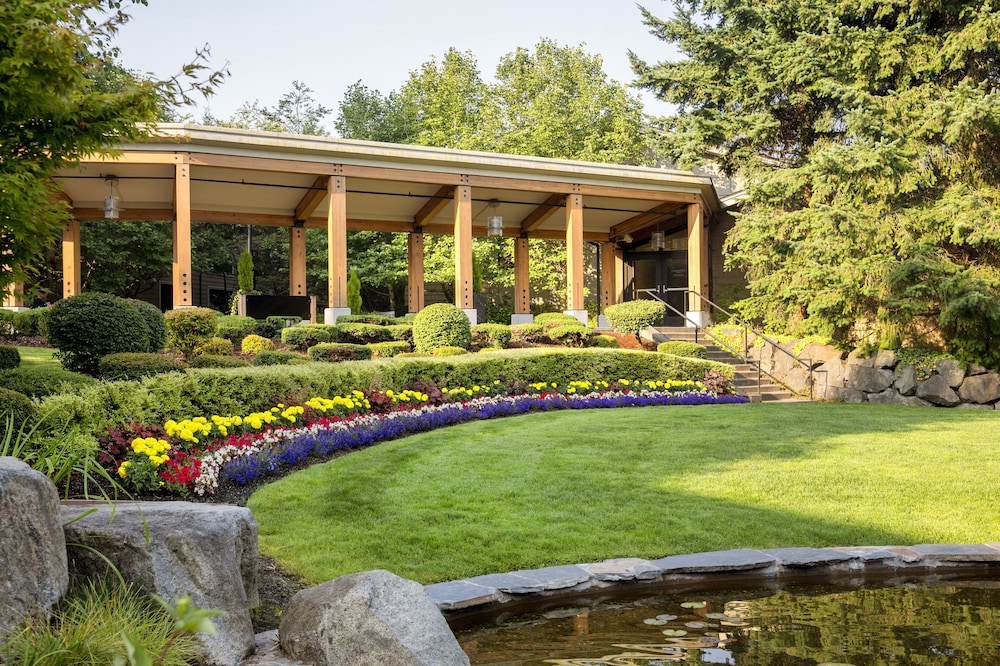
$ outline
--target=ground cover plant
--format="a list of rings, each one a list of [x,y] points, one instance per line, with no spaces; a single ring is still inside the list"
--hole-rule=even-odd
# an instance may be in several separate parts
[[[992,434],[1000,423],[1000,414],[899,408],[890,406],[819,403],[678,407],[538,413],[510,419],[481,421],[394,441],[297,472],[257,491],[248,503],[259,523],[262,553],[277,557],[283,566],[315,583],[351,572],[383,568],[425,583],[481,574],[626,556],[646,557],[744,547],[825,546],[863,544],[972,543],[995,541],[1000,521],[989,508],[1000,489],[1000,461],[993,454]]]

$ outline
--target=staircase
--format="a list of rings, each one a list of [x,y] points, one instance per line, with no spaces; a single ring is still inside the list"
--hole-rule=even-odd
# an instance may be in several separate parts
[[[783,386],[777,384],[766,375],[760,376],[760,385],[758,390],[758,372],[755,366],[744,362],[721,347],[714,344],[710,338],[702,332],[696,337],[696,329],[692,327],[657,327],[653,329],[652,340],[657,343],[667,341],[677,341],[696,342],[706,347],[708,360],[731,364],[735,370],[734,385],[738,392],[749,397],[751,402],[792,400],[797,399],[795,395]]]

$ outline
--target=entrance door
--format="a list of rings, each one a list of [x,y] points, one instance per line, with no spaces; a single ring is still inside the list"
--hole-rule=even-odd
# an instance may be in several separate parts
[[[626,290],[626,295],[629,300],[654,298],[646,290],[651,291],[679,312],[685,312],[686,307],[687,269],[687,250],[643,252],[626,255],[625,260],[632,268],[633,277],[631,283]],[[667,316],[657,325],[664,326],[685,326],[684,319],[673,310],[668,308]]]

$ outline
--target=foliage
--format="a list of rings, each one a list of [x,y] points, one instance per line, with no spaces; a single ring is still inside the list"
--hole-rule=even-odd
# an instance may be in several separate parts
[[[59,366],[23,366],[14,370],[0,371],[0,387],[19,392],[33,398],[37,398],[61,392],[71,393],[87,386],[93,385],[97,380],[87,375],[66,370]]]
[[[534,323],[528,324],[516,324],[511,326],[512,339],[518,342],[527,343],[536,343],[543,342],[547,339],[545,328],[542,324]]]
[[[198,345],[213,338],[217,327],[217,313],[207,308],[186,308],[169,311],[165,316],[165,320],[167,331],[167,343],[170,348],[178,351],[186,356],[190,356]]]
[[[227,368],[246,367],[250,364],[242,359],[227,355],[207,354],[201,354],[194,357],[188,362],[188,366],[192,368]]]
[[[356,315],[360,314],[362,305],[361,300],[361,282],[356,271],[351,271],[347,285],[347,302],[352,314]]]
[[[258,323],[257,320],[250,317],[235,315],[219,315],[217,318],[217,324],[215,335],[229,340],[234,344],[240,344],[245,337],[253,333]]]
[[[559,312],[545,312],[539,314],[534,317],[534,323],[543,327],[546,331],[557,326],[576,325],[578,326],[582,324],[575,316]]]
[[[323,119],[331,113],[330,109],[316,103],[312,96],[312,89],[302,82],[295,80],[292,83],[292,90],[282,96],[275,107],[271,108],[263,106],[257,100],[244,104],[229,120],[221,120],[206,114],[203,124],[304,135],[324,136],[328,133],[322,126]],[[254,289],[252,285],[246,290],[241,282],[240,288],[250,292]]]
[[[237,272],[239,291],[243,293],[249,293],[254,291],[254,264],[252,254],[245,249],[240,255],[237,267]]]
[[[460,309],[453,305],[444,303],[437,303],[426,307],[416,315],[413,325],[413,339],[416,352],[428,353],[439,347],[447,346],[458,347],[468,349],[471,344],[471,326],[468,318]]]
[[[270,339],[275,339],[279,338],[288,321],[292,321],[296,322],[301,321],[296,317],[270,316],[263,320],[257,321],[252,333]]]
[[[308,349],[309,358],[314,361],[335,362],[359,360],[366,360],[372,358],[372,349],[364,345],[349,343],[320,343],[313,346]]]
[[[430,352],[432,356],[445,357],[462,355],[470,353],[467,349],[455,346],[443,346],[435,348]]]
[[[479,324],[471,328],[471,332],[473,340],[479,347],[496,347],[501,348],[506,347],[510,342],[512,337],[511,326],[503,324]]]
[[[169,222],[102,220],[89,221],[81,226],[81,261],[83,290],[98,291],[133,298],[143,290],[155,284],[157,278],[171,272],[172,256],[172,230]]]
[[[337,327],[342,333],[345,341],[361,344],[368,344],[378,342],[385,342],[393,339],[392,333],[388,327],[374,324],[356,323],[342,323],[339,317]]]
[[[608,306],[605,310],[605,316],[615,332],[634,335],[638,338],[641,331],[663,318],[666,314],[666,304],[646,298]]]
[[[614,337],[609,335],[597,334],[599,335],[594,335],[590,342],[592,346],[604,348],[619,348],[618,340]]]
[[[196,356],[204,354],[223,355],[232,355],[234,351],[234,346],[232,341],[221,337],[213,337],[201,341],[196,344],[192,352],[192,356]]]
[[[36,409],[30,398],[22,393],[5,388],[0,388],[0,424],[10,422],[14,431],[25,428],[30,429],[34,424],[36,417]]]
[[[594,331],[576,321],[575,324],[560,325],[548,329],[547,335],[551,341],[569,347],[585,347],[591,338],[595,335]]]
[[[21,360],[20,355],[16,347],[12,346],[0,345],[0,371],[14,369],[19,367]]]
[[[413,336],[413,328],[411,324],[398,324],[387,326],[387,327],[393,340],[402,341],[411,341]]]
[[[678,341],[668,341],[657,344],[657,352],[675,355],[684,357],[706,359],[707,357],[707,348],[703,345],[694,342]]]
[[[49,310],[48,341],[59,349],[60,360],[66,369],[93,375],[98,374],[98,363],[101,358],[109,354],[129,352],[147,353],[150,337],[149,328],[142,314],[132,303],[115,296],[95,292],[82,294],[58,300]]]
[[[241,341],[241,353],[249,355],[255,355],[263,351],[274,351],[275,345],[271,339],[257,335],[248,335]]]
[[[48,317],[50,313],[49,308],[45,307],[16,312],[8,310],[0,309],[0,337],[23,337],[46,336]]]
[[[187,634],[200,633],[215,635],[217,631],[210,617],[226,614],[225,611],[217,610],[203,609],[194,604],[189,594],[184,596],[172,604],[156,595],[151,595],[161,608],[173,621],[173,626],[165,645],[159,650],[157,645],[147,645],[143,637],[123,631],[121,635],[126,647],[129,666],[160,666],[167,663],[167,656],[172,650],[175,642],[189,638]],[[117,657],[113,666],[126,666],[124,661]]]
[[[943,352],[921,348],[904,347],[894,350],[898,364],[897,369],[903,365],[914,365],[917,379],[925,379],[931,376],[934,372],[939,361],[954,358],[950,355]]]
[[[182,372],[185,367],[183,363],[167,355],[152,353],[131,353],[118,353],[106,355],[99,360],[98,373],[101,379],[110,381],[117,380],[137,380],[144,377],[170,372]]]
[[[338,325],[347,323],[356,324],[368,324],[380,326],[398,325],[397,318],[383,315],[368,313],[363,314],[355,314],[338,316]]]
[[[349,86],[340,105],[338,115],[333,125],[339,135],[346,138],[393,143],[404,143],[412,131],[410,124],[403,114],[397,93],[391,93],[387,96],[382,95],[379,91],[370,89],[359,80]]]
[[[717,370],[713,369],[709,369],[702,380],[702,384],[709,390],[718,394],[727,394],[733,392],[731,378],[727,377]]]
[[[155,306],[147,302],[135,299],[128,299],[128,302],[132,304],[138,311],[146,323],[149,333],[149,342],[147,351],[154,353],[161,351],[165,345],[166,339],[166,327],[163,313]]]
[[[409,352],[413,349],[408,341],[388,341],[369,344],[372,354],[372,358],[386,358],[396,356],[397,354]]]
[[[255,355],[252,365],[257,366],[283,365],[303,363],[308,362],[309,358],[298,353],[289,351],[274,350],[276,351],[262,351]]]
[[[993,366],[1000,360],[1000,200],[1000,95],[996,95],[1000,39],[995,29],[1000,13],[990,3],[842,3],[826,0],[796,6],[777,0],[746,4],[684,0],[673,18],[662,21],[645,12],[646,24],[663,39],[676,45],[686,59],[649,66],[632,56],[639,83],[680,108],[677,116],[661,122],[660,150],[686,167],[711,154],[729,174],[740,170],[747,182],[747,200],[726,242],[727,264],[746,270],[751,295],[734,306],[740,315],[790,334],[821,333],[853,347],[864,342],[888,349],[905,343],[927,346],[942,338],[955,356]]]
[[[342,341],[344,337],[339,328],[333,325],[321,324],[305,324],[283,329],[281,333],[281,341],[294,350],[303,351],[310,347],[320,343]]]

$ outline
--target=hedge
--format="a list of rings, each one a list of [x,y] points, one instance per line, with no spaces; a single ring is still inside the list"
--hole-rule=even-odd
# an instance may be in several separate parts
[[[542,313],[534,317],[534,324],[542,326],[546,331],[559,326],[574,325],[583,325],[577,317],[559,312],[549,312],[547,313]]]
[[[241,353],[248,355],[255,355],[263,351],[272,351],[276,348],[274,342],[269,338],[254,334],[245,337],[241,343]]]
[[[336,363],[346,361],[367,360],[372,357],[372,349],[364,345],[349,343],[320,343],[308,349],[309,358],[314,361],[331,362]]]
[[[343,335],[344,342],[359,344],[369,344],[381,342],[385,342],[393,340],[393,335],[387,326],[365,323],[342,323],[338,321],[337,327]]]
[[[516,324],[511,326],[512,339],[519,342],[532,343],[545,343],[549,342],[544,325],[533,323],[527,323],[525,324]]]
[[[246,367],[251,364],[241,359],[232,356],[212,354],[201,354],[191,359],[188,364],[192,368],[227,368]]]
[[[148,302],[136,299],[125,299],[135,307],[146,323],[149,335],[149,341],[147,351],[153,353],[161,351],[164,347],[166,343],[166,327],[164,313],[157,307]]]
[[[389,331],[392,337],[392,340],[399,341],[412,341],[413,337],[413,329],[412,324],[398,324],[396,325],[391,325],[386,327]]]
[[[186,367],[183,363],[169,356],[151,353],[119,353],[103,356],[99,362],[99,376],[105,380],[134,380],[163,373],[174,372],[183,372]]]
[[[16,347],[12,346],[0,345],[0,370],[6,370],[15,369],[19,367],[21,360],[19,352]]]
[[[36,366],[26,366],[13,370],[0,371],[0,387],[19,392],[33,398],[37,398],[59,393],[71,393],[76,392],[85,387],[97,384],[98,380],[87,375],[66,370],[59,366],[49,365],[40,365]]]
[[[662,353],[671,354],[683,357],[705,359],[707,358],[707,348],[703,345],[694,342],[680,341],[665,341],[657,345],[657,352]]]
[[[322,324],[306,324],[283,329],[281,333],[281,341],[293,349],[299,351],[304,351],[313,346],[320,343],[339,342],[343,340],[343,335],[338,326]]]
[[[124,299],[108,294],[92,292],[64,298],[49,308],[48,340],[59,349],[61,363],[66,369],[97,375],[99,359],[109,354],[127,352],[146,352],[149,348],[150,331],[143,316],[135,306]]]
[[[234,352],[233,342],[229,339],[218,337],[212,337],[212,338],[198,342],[195,346],[192,352],[192,356],[198,356],[206,354],[223,356],[227,355],[231,356]]]
[[[484,323],[472,327],[471,332],[474,340],[480,347],[505,347],[510,343],[512,336],[510,325],[491,323]]]
[[[218,312],[207,308],[195,307],[173,310],[164,315],[167,329],[167,345],[189,357],[198,345],[213,338],[217,327]]]
[[[405,341],[390,341],[386,342],[375,343],[368,345],[371,349],[372,353],[372,358],[384,358],[393,357],[401,353],[406,353],[411,351],[412,347],[410,343]]]
[[[453,305],[444,303],[437,303],[426,307],[416,315],[413,325],[413,339],[416,352],[429,353],[437,348],[449,346],[467,349],[471,346],[471,327],[468,317],[460,309]]]
[[[590,339],[590,344],[595,347],[608,348],[618,348],[619,346],[618,340],[614,337],[610,335],[599,334]]]
[[[469,353],[467,349],[460,347],[450,346],[436,347],[431,353],[432,356],[442,357],[447,356],[455,356],[467,354]]]
[[[29,397],[16,391],[0,388],[0,440],[3,439],[6,429],[10,424],[13,434],[23,429],[28,432],[35,423],[36,409]]]
[[[260,352],[255,355],[253,360],[252,365],[257,366],[269,366],[308,363],[309,361],[308,357],[296,352],[280,350],[265,351]]]
[[[239,345],[246,336],[253,334],[258,323],[254,318],[244,316],[232,315],[222,315],[218,317],[215,335],[229,340],[235,345]]]
[[[344,315],[337,317],[337,325],[348,323],[366,324],[384,326],[394,325],[398,323],[397,318],[389,316],[369,313],[370,314]]]
[[[577,321],[575,324],[571,324],[555,326],[548,330],[548,336],[553,342],[570,347],[583,347],[587,346],[590,340],[595,334],[593,330],[584,326]]]

